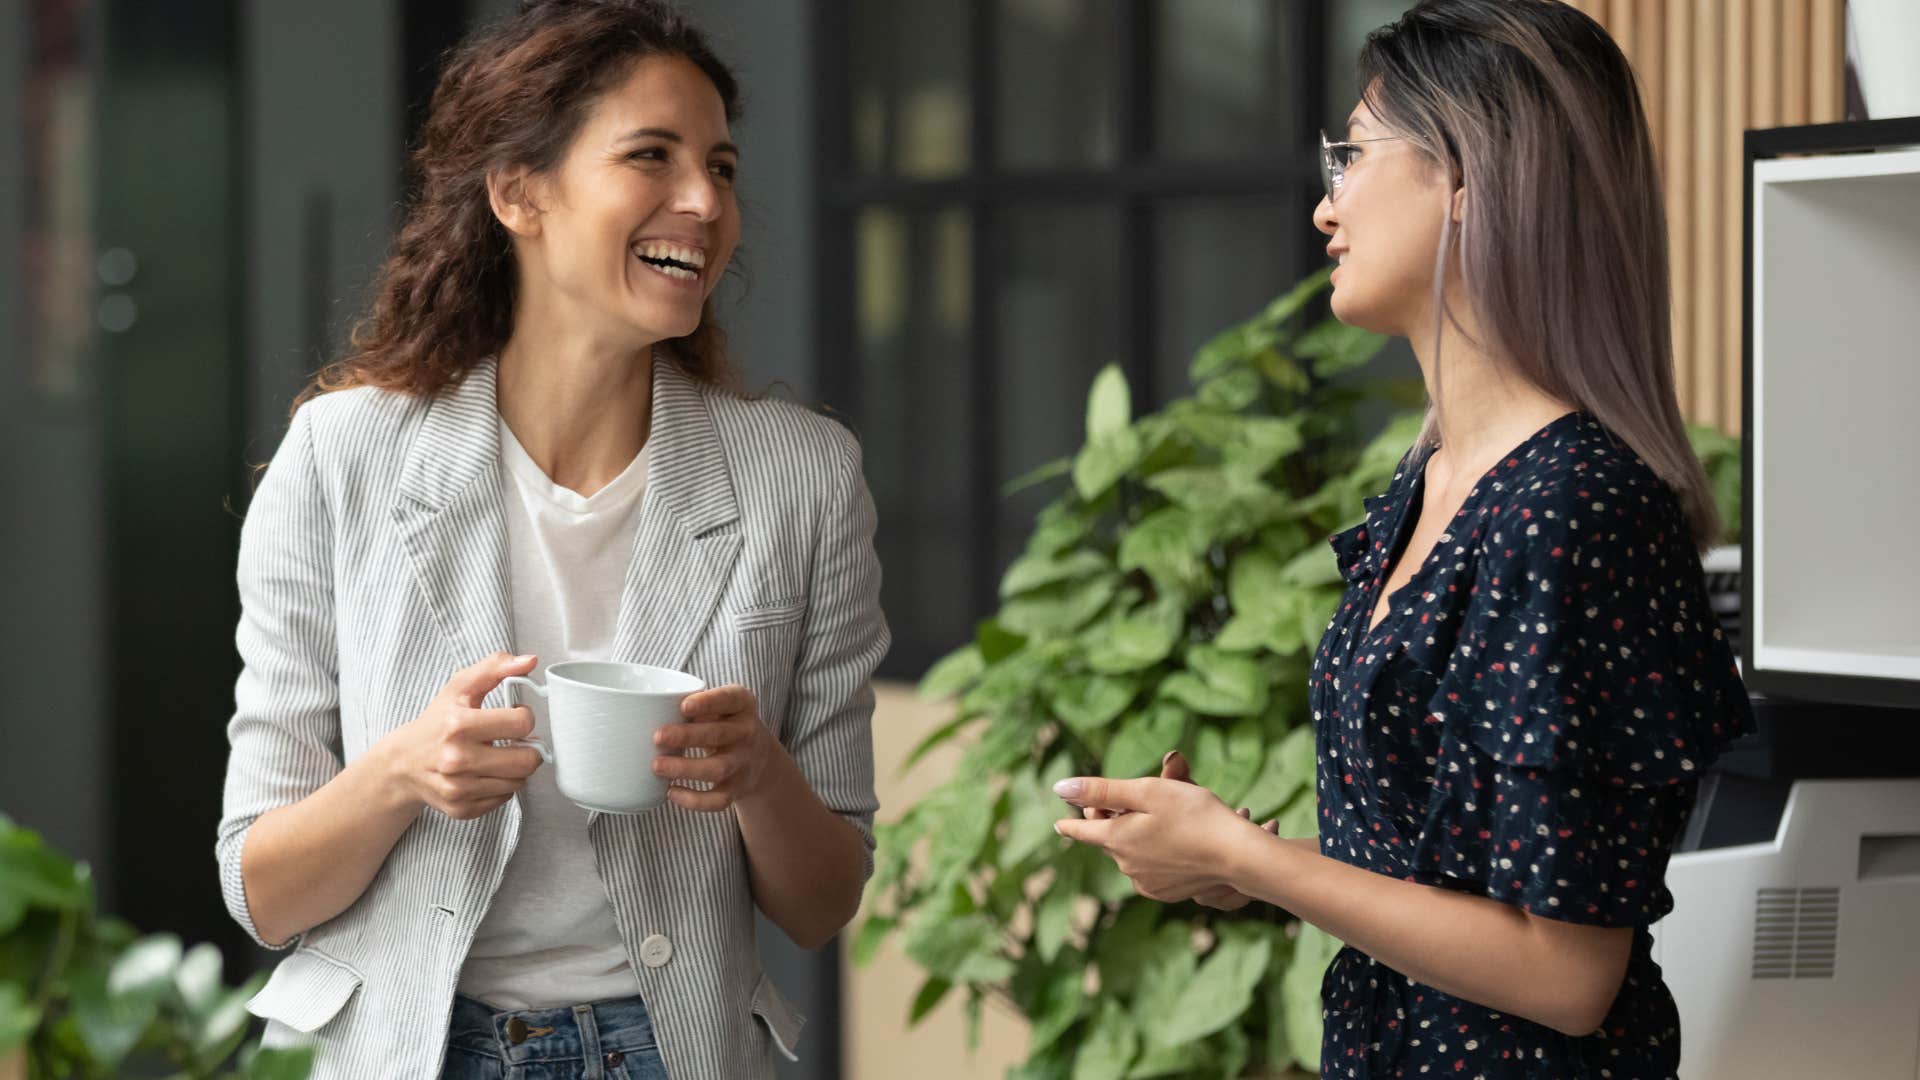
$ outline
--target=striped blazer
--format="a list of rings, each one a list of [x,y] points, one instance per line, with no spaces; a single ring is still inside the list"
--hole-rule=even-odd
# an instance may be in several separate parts
[[[505,509],[497,477],[496,367],[489,360],[432,400],[367,387],[325,394],[301,406],[256,492],[243,528],[237,574],[242,610],[236,636],[241,659],[216,855],[227,909],[257,942],[241,875],[241,849],[257,816],[311,794],[387,732],[413,719],[454,671],[497,650],[513,651]],[[744,400],[694,381],[669,361],[655,360],[648,483],[637,538],[622,589],[613,656],[752,688],[761,712],[824,802],[872,841],[871,675],[890,642],[878,602],[880,572],[872,541],[876,520],[855,439],[838,424],[785,402]],[[297,937],[249,1009],[268,1021],[266,1043],[316,1045],[315,1079],[437,1076],[459,970],[515,845],[521,810],[517,799],[474,821],[422,810],[362,895],[346,911]],[[671,1076],[692,1080],[771,1076],[775,1048],[791,1056],[803,1022],[760,970],[745,848],[733,813],[693,813],[668,804],[640,815],[592,815],[589,830],[598,866]],[[486,705],[510,704],[497,690]]]

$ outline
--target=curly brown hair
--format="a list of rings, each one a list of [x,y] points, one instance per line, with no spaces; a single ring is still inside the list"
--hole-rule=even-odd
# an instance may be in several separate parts
[[[323,367],[295,400],[293,409],[319,394],[368,384],[429,398],[503,347],[511,333],[517,276],[508,234],[491,210],[486,183],[489,172],[514,165],[545,173],[557,166],[595,101],[648,56],[679,56],[698,66],[719,92],[729,123],[738,119],[739,90],[731,70],[715,55],[703,34],[666,0],[528,0],[515,17],[475,33],[452,52],[432,94],[430,109],[409,162],[417,180],[385,262],[378,272],[368,312],[353,326],[347,355]],[[734,380],[724,354],[725,339],[709,300],[693,333],[664,342],[665,351],[692,376],[709,384],[732,387]]]

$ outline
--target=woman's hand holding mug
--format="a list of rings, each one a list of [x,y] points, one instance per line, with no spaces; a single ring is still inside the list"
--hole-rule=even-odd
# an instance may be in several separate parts
[[[454,674],[415,719],[391,732],[375,746],[386,755],[397,786],[413,800],[460,821],[478,818],[510,800],[542,764],[541,752],[528,746],[495,746],[495,740],[522,740],[534,733],[535,720],[528,707],[482,708],[481,701],[507,677],[530,673],[537,661],[533,655],[514,657],[500,651]]]

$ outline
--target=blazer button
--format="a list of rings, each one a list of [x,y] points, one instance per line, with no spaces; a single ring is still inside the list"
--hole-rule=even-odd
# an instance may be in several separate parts
[[[672,945],[668,938],[662,935],[654,934],[643,940],[639,952],[642,963],[650,968],[659,968],[666,964],[672,957]]]

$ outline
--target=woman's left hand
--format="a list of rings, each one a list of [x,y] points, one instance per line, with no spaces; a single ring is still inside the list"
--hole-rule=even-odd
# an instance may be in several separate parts
[[[758,715],[756,696],[744,686],[728,685],[688,695],[681,705],[688,722],[663,726],[653,737],[659,752],[653,764],[653,774],[669,781],[668,800],[691,811],[720,812],[752,795],[760,787],[776,742]],[[713,786],[708,790],[697,790],[671,782],[686,780],[706,781]],[[704,756],[682,756],[687,749],[705,750]]]
[[[1183,901],[1231,887],[1225,855],[1229,838],[1239,829],[1257,828],[1204,787],[1177,780],[1157,778],[1121,780],[1101,778],[1072,778],[1055,786],[1056,793],[1078,808],[1127,813],[1095,819],[1071,818],[1055,822],[1056,832],[1073,840],[1097,846],[1107,853],[1143,896],[1166,902]]]

